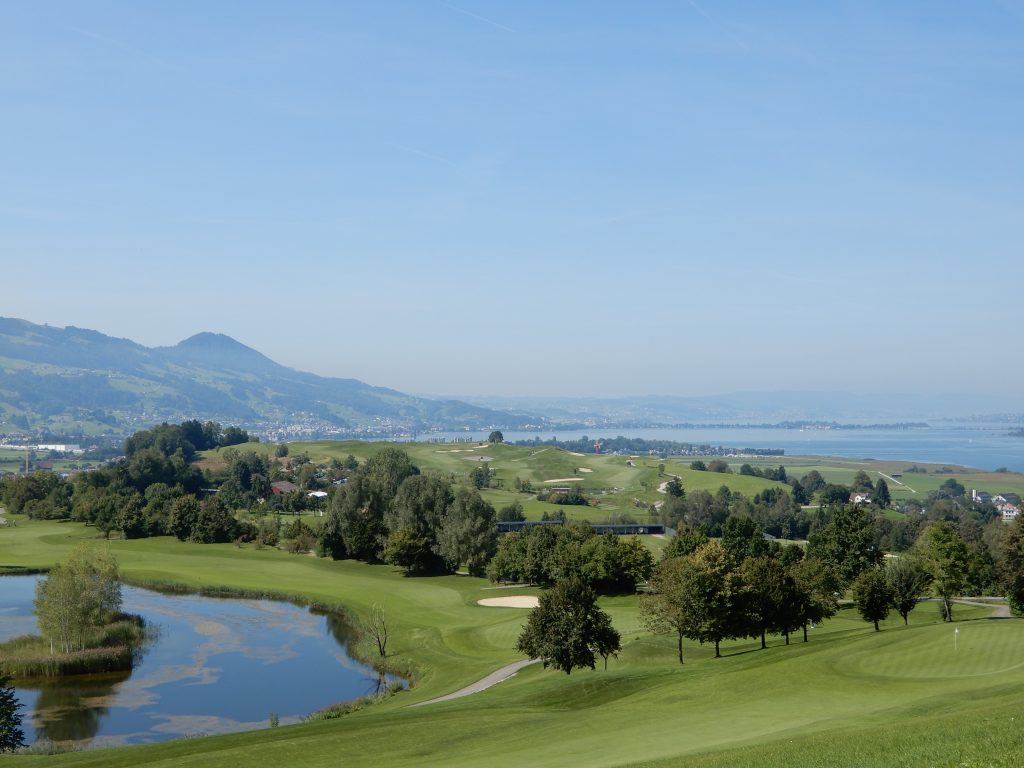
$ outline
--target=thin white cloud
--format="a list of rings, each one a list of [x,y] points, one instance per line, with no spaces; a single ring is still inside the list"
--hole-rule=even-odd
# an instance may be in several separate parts
[[[696,0],[688,0],[690,6],[708,21],[735,42],[739,46],[745,50],[751,50],[746,42],[741,39],[724,24],[705,10]]]
[[[187,71],[180,67],[121,40],[97,33],[85,28],[71,26],[70,30],[78,34],[110,47],[116,48],[124,53],[143,59],[166,69],[178,72]]]
[[[404,152],[405,152],[427,159],[439,162],[455,167],[457,164],[443,157],[406,145],[393,143],[389,145]]]
[[[445,7],[449,9],[508,32],[515,34],[516,30],[508,26],[496,21],[462,8],[453,5],[448,3],[444,3]]]

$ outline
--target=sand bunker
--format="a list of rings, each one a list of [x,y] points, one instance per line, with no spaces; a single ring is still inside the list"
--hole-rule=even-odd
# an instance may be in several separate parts
[[[592,473],[593,471],[592,469],[588,468],[581,467],[576,469],[578,470],[576,471],[583,473]]]
[[[477,601],[479,605],[490,607],[532,608],[537,607],[539,600],[538,596],[520,595],[512,596],[482,599]]]
[[[468,461],[483,462],[488,462],[493,461],[493,457],[482,455],[476,455],[474,456],[463,457],[463,459]]]
[[[585,454],[577,452],[568,452],[573,456],[584,456]]]

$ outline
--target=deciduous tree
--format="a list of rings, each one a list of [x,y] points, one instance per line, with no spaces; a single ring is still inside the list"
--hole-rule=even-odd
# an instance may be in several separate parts
[[[497,534],[495,528],[495,512],[492,506],[481,498],[476,490],[460,488],[442,522],[437,535],[436,553],[442,557],[449,569],[454,571],[460,565],[465,563],[470,573],[479,576],[484,575],[487,564],[497,548]]]
[[[842,504],[830,508],[828,521],[824,527],[810,536],[809,554],[833,566],[845,584],[849,584],[865,569],[881,563],[884,554],[875,545],[875,526],[872,514],[864,507]]]
[[[1011,609],[1017,615],[1024,615],[1024,516],[1018,516],[1010,525],[1001,543],[1001,579],[1008,598]]]
[[[877,565],[861,572],[853,583],[852,588],[853,598],[859,613],[865,621],[873,622],[875,630],[879,631],[878,622],[885,619],[893,606],[893,594],[884,570]]]
[[[886,566],[886,575],[892,594],[894,607],[907,625],[909,614],[915,607],[919,598],[928,587],[929,578],[914,559],[905,557],[891,559]]]
[[[37,584],[34,605],[38,626],[44,638],[49,642],[52,654],[58,650],[64,653],[85,649],[89,630],[107,624],[121,607],[121,593],[116,562],[106,549],[81,544],[72,550],[67,560],[51,569],[47,577]]]
[[[808,641],[808,625],[817,624],[835,615],[838,609],[838,598],[841,587],[840,579],[830,565],[812,557],[803,559],[791,566],[790,571],[796,586],[795,599],[797,603],[796,612],[803,630],[804,643]]]
[[[596,668],[596,654],[603,657],[607,666],[607,657],[617,654],[621,647],[620,635],[612,626],[610,617],[596,605],[596,592],[581,579],[574,577],[559,583],[540,596],[538,607],[532,610],[526,625],[517,642],[517,649],[531,658],[541,658],[545,667],[550,666],[570,674],[576,668]]]
[[[961,593],[965,585],[969,567],[967,547],[954,526],[945,520],[931,524],[923,531],[915,545],[915,556],[923,569],[931,577],[931,586],[934,594],[942,600],[944,620],[952,621],[952,598]]]

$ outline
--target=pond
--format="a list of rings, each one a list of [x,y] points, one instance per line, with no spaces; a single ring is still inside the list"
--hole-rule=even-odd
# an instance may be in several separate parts
[[[266,600],[209,598],[195,595],[166,594],[128,586],[123,587],[123,610],[142,615],[159,633],[146,647],[141,660],[131,672],[16,682],[15,689],[21,704],[27,741],[42,739],[105,746],[146,742],[267,727],[271,712],[277,715],[281,724],[291,723],[320,708],[380,691],[394,680],[351,658],[346,650],[353,631],[339,616],[319,614],[293,604]],[[31,605],[38,576],[0,576],[0,640],[37,631]]]

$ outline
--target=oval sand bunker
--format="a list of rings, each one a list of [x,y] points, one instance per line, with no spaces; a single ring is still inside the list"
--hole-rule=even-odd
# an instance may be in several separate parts
[[[512,596],[482,599],[477,601],[479,605],[490,607],[532,608],[537,607],[539,600],[538,596],[521,595],[516,596]]]

